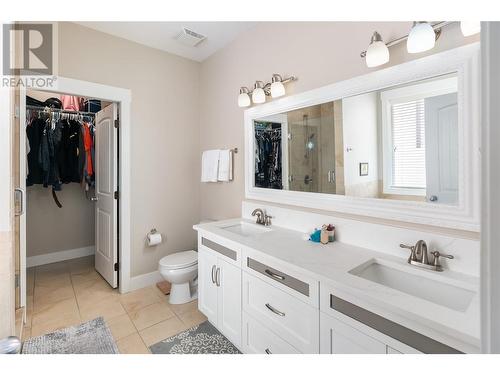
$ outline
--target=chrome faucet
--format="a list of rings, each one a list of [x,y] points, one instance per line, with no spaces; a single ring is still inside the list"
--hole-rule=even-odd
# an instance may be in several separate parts
[[[432,262],[429,258],[426,241],[420,240],[413,246],[404,244],[400,244],[400,247],[408,249],[411,251],[410,255],[408,259],[408,263],[417,266],[441,272],[443,269],[439,261],[439,257],[444,257],[449,259],[453,259],[455,258],[451,255],[442,254],[438,251],[434,251],[430,253],[433,257]]]
[[[267,215],[265,211],[266,210],[264,210],[260,208],[256,208],[252,213],[251,215],[253,216],[257,216],[256,223],[257,224],[258,224],[266,226],[270,226],[271,224],[271,220],[272,216]]]

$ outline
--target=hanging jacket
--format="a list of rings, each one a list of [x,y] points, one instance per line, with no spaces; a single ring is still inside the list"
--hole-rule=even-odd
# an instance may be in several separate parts
[[[80,126],[78,122],[70,120],[71,121],[66,121],[62,129],[61,143],[58,161],[60,169],[60,176],[63,183],[81,182],[79,165],[81,133]]]
[[[30,186],[34,184],[43,184],[43,172],[39,162],[40,150],[40,146],[42,139],[43,133],[46,123],[45,119],[34,118],[31,122],[26,128],[26,133],[28,141],[30,146],[30,150],[27,156],[29,173],[28,173],[26,181],[26,185]]]

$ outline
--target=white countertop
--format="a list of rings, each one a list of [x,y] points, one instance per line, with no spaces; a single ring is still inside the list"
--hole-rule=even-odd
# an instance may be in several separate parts
[[[246,219],[232,219],[195,225],[195,230],[212,234],[233,242],[252,251],[258,251],[288,264],[323,283],[336,288],[341,298],[446,344],[466,352],[479,352],[480,341],[479,306],[479,279],[471,276],[450,271],[439,272],[424,270],[416,271],[429,278],[473,290],[475,295],[467,310],[462,312],[404,293],[349,273],[354,268],[375,258],[399,264],[413,274],[416,267],[408,265],[405,259],[338,242],[325,245],[304,240],[303,233],[272,225],[270,231],[250,236],[239,235],[221,228],[242,222],[254,223]]]

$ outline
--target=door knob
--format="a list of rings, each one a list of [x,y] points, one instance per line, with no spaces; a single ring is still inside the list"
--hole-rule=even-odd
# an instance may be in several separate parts
[[[429,197],[429,201],[434,202],[435,202],[439,199],[438,198],[436,195],[432,195]]]

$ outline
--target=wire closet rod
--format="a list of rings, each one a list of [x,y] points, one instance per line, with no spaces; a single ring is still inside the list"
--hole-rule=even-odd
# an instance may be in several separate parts
[[[26,105],[26,109],[35,110],[37,110],[41,112],[53,112],[71,114],[81,115],[88,116],[95,116],[95,113],[91,112],[78,111],[74,111],[61,109],[47,107],[43,107],[30,105]]]

